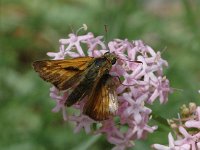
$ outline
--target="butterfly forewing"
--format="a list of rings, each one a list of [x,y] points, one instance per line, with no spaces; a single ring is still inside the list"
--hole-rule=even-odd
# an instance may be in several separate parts
[[[71,87],[72,86],[82,78],[82,75],[84,72],[90,65],[93,62],[94,58],[88,57],[79,57],[81,58],[77,58],[66,60],[47,60],[35,61],[33,64],[33,66],[36,72],[38,72],[41,78],[42,78],[46,81],[51,83],[55,86],[60,90],[65,90]]]
[[[100,121],[108,119],[111,116],[115,115],[118,108],[118,104],[116,90],[116,80],[114,80],[114,78],[108,74],[105,75],[104,74],[98,82],[95,88],[94,88],[89,96],[88,100],[85,105],[84,108],[83,112],[91,118],[97,121]]]

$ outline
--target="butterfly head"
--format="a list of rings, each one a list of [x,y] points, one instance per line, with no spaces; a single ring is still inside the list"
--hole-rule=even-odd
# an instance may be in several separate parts
[[[117,57],[114,53],[106,52],[105,54],[104,52],[104,57],[112,63],[113,66],[116,62],[117,58]]]

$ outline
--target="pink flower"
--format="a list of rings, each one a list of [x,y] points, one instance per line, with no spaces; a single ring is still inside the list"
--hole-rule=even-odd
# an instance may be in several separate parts
[[[91,131],[91,127],[90,129],[91,126],[94,122],[95,121],[89,118],[89,117],[82,114],[78,116],[76,116],[74,115],[69,117],[69,120],[76,123],[76,128],[74,130],[75,133],[79,132],[82,128],[84,128],[87,134],[88,133]]]
[[[179,127],[180,134],[181,133],[184,137],[185,138],[176,141],[174,142],[177,146],[181,146],[186,144],[190,145],[191,149],[192,150],[197,150],[197,143],[200,139],[200,132],[196,134],[192,135],[189,134],[185,128],[181,127]]]
[[[190,150],[190,145],[189,144],[185,144],[180,146],[177,146],[173,143],[175,142],[173,137],[171,133],[168,134],[169,146],[165,146],[160,144],[153,144],[152,147],[157,150]]]
[[[168,99],[168,95],[170,91],[169,82],[167,78],[163,76],[163,67],[168,65],[166,61],[161,58],[160,52],[156,52],[149,46],[140,40],[132,41],[118,39],[108,42],[108,46],[104,44],[102,36],[94,37],[93,33],[86,33],[88,34],[79,36],[74,34],[69,34],[69,38],[59,40],[60,44],[60,50],[57,52],[50,52],[46,54],[54,59],[64,59],[67,55],[73,58],[83,56],[98,57],[102,56],[106,52],[116,53],[118,59],[111,69],[110,74],[114,76],[118,76],[123,78],[122,83],[117,89],[119,105],[118,113],[115,118],[119,117],[120,123],[116,126],[114,119],[97,122],[82,114],[82,109],[86,99],[76,103],[72,108],[77,110],[77,115],[70,114],[66,114],[64,105],[66,98],[68,95],[68,91],[63,92],[59,91],[54,87],[50,89],[50,96],[55,100],[57,104],[53,111],[55,112],[62,110],[65,120],[76,122],[75,132],[79,132],[83,127],[88,134],[91,130],[90,128],[92,124],[101,124],[101,128],[96,129],[95,133],[105,133],[109,142],[116,145],[115,150],[117,149],[122,150],[134,146],[133,141],[138,139],[145,138],[148,133],[152,133],[158,127],[154,126],[152,127],[148,125],[151,110],[145,106],[148,103],[152,104],[157,99],[159,99],[160,103],[165,103]],[[125,126],[129,127],[126,132],[122,132],[121,129]],[[135,61],[139,61],[143,63],[133,62]],[[71,107],[66,109],[72,109]]]
[[[197,116],[195,120],[192,120],[186,121],[185,125],[186,127],[190,128],[194,127],[192,128],[196,128],[200,129],[200,105],[198,108],[197,106],[196,112],[196,116]]]
[[[179,126],[178,130],[179,130],[180,135],[177,135],[177,140],[174,140],[174,139],[171,134],[172,133],[169,133],[168,138],[169,142],[169,146],[165,146],[160,144],[153,144],[152,147],[157,150],[199,150],[200,148],[200,133],[199,128],[200,126],[195,126],[198,125],[199,117],[199,113],[200,109],[199,105],[196,110],[196,116],[198,116],[197,119],[198,121],[195,122],[192,118],[185,123],[185,124],[187,128],[182,127],[184,126]],[[197,130],[191,129],[193,128],[197,128]],[[194,130],[193,131],[193,132],[190,131]]]

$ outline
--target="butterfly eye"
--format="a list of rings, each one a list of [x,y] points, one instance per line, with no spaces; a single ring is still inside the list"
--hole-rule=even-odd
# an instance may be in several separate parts
[[[112,65],[114,65],[115,64],[117,59],[115,58],[114,57],[111,61]]]

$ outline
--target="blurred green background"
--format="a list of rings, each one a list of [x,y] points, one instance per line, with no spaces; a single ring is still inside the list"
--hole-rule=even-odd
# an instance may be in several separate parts
[[[77,134],[73,134],[73,125],[69,123],[64,122],[60,113],[52,113],[51,110],[55,104],[49,97],[49,89],[50,85],[42,81],[32,69],[31,64],[34,60],[48,58],[45,52],[52,51],[57,51],[59,46],[58,39],[67,37],[68,33],[72,32],[72,28],[76,31],[84,23],[88,25],[90,31],[96,35],[105,35],[104,24],[108,25],[108,40],[115,38],[127,38],[130,40],[141,39],[154,48],[161,51],[166,48],[161,56],[169,62],[169,68],[165,70],[166,75],[169,79],[172,87],[183,89],[183,91],[176,91],[170,95],[168,104],[161,105],[157,102],[151,107],[155,113],[159,113],[164,118],[176,117],[178,110],[181,105],[192,101],[200,104],[199,95],[197,92],[200,87],[200,68],[199,64],[200,58],[200,1],[196,0],[109,0],[34,0],[30,1],[26,0],[1,0],[0,25],[0,129],[0,149],[5,150],[53,150],[57,149],[62,150],[109,150],[113,146],[107,142],[104,136],[96,137],[90,135],[86,135],[83,131]],[[159,130],[149,136],[146,141],[137,141],[134,150],[148,150],[150,145],[154,143],[158,143],[167,144],[167,135],[170,130],[160,125]]]

